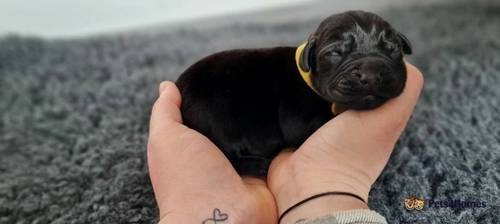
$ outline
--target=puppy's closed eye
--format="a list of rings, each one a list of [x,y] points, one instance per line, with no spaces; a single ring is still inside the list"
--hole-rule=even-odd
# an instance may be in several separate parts
[[[401,49],[397,42],[389,41],[383,41],[385,42],[381,42],[380,47],[386,52],[388,53],[391,58],[397,58],[402,55]]]
[[[322,56],[325,57],[340,57],[342,54],[342,50],[338,48],[333,48],[328,50],[327,50],[322,53]]]

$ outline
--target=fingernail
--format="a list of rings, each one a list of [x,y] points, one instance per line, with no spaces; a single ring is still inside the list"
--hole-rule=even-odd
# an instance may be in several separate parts
[[[161,94],[165,88],[167,84],[167,81],[164,81],[160,83],[159,89],[159,93]]]

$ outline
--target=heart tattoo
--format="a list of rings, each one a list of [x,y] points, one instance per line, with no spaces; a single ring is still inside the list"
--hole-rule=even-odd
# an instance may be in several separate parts
[[[202,224],[213,224],[222,223],[228,219],[228,214],[224,213],[223,213],[217,208],[216,207],[213,211],[212,217],[207,219],[202,222]]]

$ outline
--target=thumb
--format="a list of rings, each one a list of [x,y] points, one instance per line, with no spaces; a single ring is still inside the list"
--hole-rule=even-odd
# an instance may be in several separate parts
[[[399,96],[390,100],[379,107],[372,110],[360,111],[347,111],[341,114],[335,119],[333,119],[333,123],[338,122],[344,117],[352,117],[352,115],[356,115],[360,122],[357,122],[363,127],[369,127],[373,130],[393,130],[396,134],[401,132],[404,128],[411,115],[418,100],[424,83],[422,73],[417,68],[406,62],[407,74],[407,78],[404,90]]]
[[[397,97],[389,101],[380,107],[370,111],[366,111],[366,116],[374,116],[378,115],[392,118],[400,116],[407,118],[409,118],[412,113],[420,95],[424,82],[422,73],[414,66],[406,62],[407,78],[405,87],[402,93]]]
[[[162,132],[179,127],[182,122],[182,118],[180,109],[181,101],[181,96],[179,90],[173,82],[165,81],[160,84],[159,91],[159,97],[156,101],[153,106],[150,122],[150,135],[160,132]]]

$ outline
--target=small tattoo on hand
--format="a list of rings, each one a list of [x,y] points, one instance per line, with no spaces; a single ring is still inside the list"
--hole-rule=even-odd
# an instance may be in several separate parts
[[[228,214],[224,213],[223,213],[217,208],[216,207],[213,211],[212,216],[211,218],[208,218],[203,221],[202,224],[213,224],[222,223],[227,220],[228,220]]]

